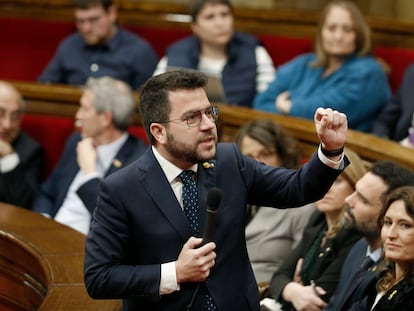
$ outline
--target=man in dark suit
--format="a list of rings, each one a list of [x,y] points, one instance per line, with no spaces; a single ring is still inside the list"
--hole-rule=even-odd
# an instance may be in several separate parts
[[[21,130],[21,119],[23,115],[25,104],[23,99],[19,92],[9,83],[4,81],[0,81],[0,201],[27,208],[30,208],[32,201],[38,190],[41,180],[44,164],[44,150],[40,145]]]
[[[90,78],[80,100],[80,106],[76,114],[76,123],[81,129],[81,134],[77,133],[72,135],[68,140],[62,156],[52,174],[42,185],[40,193],[33,205],[33,210],[39,212],[71,227],[85,234],[89,231],[90,219],[96,204],[98,184],[103,177],[110,174],[138,158],[144,151],[146,147],[144,142],[128,134],[127,130],[132,121],[136,105],[131,88],[126,83],[108,77]]]
[[[356,184],[356,191],[346,198],[346,210],[345,217],[350,226],[354,226],[364,237],[353,246],[344,262],[339,280],[338,285],[328,305],[324,310],[329,311],[361,310],[366,310],[366,301],[367,295],[370,289],[375,286],[376,278],[379,272],[378,265],[381,258],[381,241],[379,228],[377,224],[377,219],[382,208],[382,197],[398,187],[406,185],[414,185],[414,174],[410,171],[390,161],[380,161],[373,164],[371,168]]]
[[[85,261],[85,283],[89,294],[94,298],[123,298],[125,310],[259,310],[259,298],[258,287],[248,258],[244,232],[246,220],[245,208],[247,204],[284,207],[295,207],[320,199],[326,192],[348,162],[343,156],[343,147],[346,138],[347,126],[346,116],[340,112],[319,108],[315,114],[315,126],[322,145],[308,163],[298,170],[271,167],[242,155],[235,144],[217,143],[217,130],[218,108],[210,104],[203,88],[207,81],[205,76],[199,72],[171,71],[149,79],[143,87],[140,100],[141,115],[151,146],[136,162],[104,179],[101,184],[96,208],[86,242]],[[209,189],[215,187],[222,189],[221,202],[216,215],[214,242],[203,243],[199,237],[204,230],[207,204],[206,199]],[[188,207],[194,208],[191,214],[186,215]],[[188,183],[192,184],[192,191],[188,191]],[[197,174],[191,178],[186,177],[191,174]]]
[[[378,116],[373,125],[372,133],[378,136],[390,139],[396,141],[401,141],[409,135],[408,129],[409,131],[410,126],[414,125],[414,105],[413,101],[414,97],[414,63],[406,69],[402,83],[397,93],[389,102]]]

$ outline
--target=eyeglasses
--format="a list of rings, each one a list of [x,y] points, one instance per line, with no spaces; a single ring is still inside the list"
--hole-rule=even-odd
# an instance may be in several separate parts
[[[205,114],[210,121],[214,122],[218,120],[219,112],[219,111],[217,106],[211,106],[203,110],[200,110],[187,112],[182,119],[176,119],[161,121],[154,121],[151,123],[167,123],[172,122],[180,124],[183,124],[180,122],[186,122],[186,126],[189,127],[196,127],[200,125],[202,118],[203,113]]]

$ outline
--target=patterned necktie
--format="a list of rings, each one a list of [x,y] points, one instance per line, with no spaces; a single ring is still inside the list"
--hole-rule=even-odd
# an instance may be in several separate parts
[[[183,184],[182,196],[183,200],[183,210],[189,221],[191,226],[193,235],[200,236],[199,221],[198,212],[199,208],[198,199],[198,190],[197,185],[195,181],[195,172],[191,170],[184,170],[179,176]],[[211,296],[206,292],[204,302],[205,310],[212,311],[216,311],[217,309]]]
[[[189,220],[193,235],[198,236],[200,232],[199,229],[198,206],[198,191],[196,183],[194,179],[195,172],[190,170],[184,170],[179,176],[183,184],[182,196],[183,200],[183,209],[185,214]]]
[[[367,270],[372,266],[374,262],[371,258],[370,256],[366,256],[362,262],[360,266],[360,270],[362,271],[366,271]]]

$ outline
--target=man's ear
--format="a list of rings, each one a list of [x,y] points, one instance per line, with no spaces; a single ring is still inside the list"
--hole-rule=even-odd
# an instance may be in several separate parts
[[[159,144],[166,144],[167,140],[167,136],[165,127],[162,125],[158,123],[152,123],[150,126],[150,131],[152,135]]]
[[[113,121],[113,116],[111,112],[109,111],[103,111],[105,112],[101,113],[101,121],[103,125],[105,128],[111,125],[112,125]]]
[[[117,5],[112,4],[112,5],[108,7],[107,13],[114,24],[117,22],[118,14],[118,10],[116,6]]]

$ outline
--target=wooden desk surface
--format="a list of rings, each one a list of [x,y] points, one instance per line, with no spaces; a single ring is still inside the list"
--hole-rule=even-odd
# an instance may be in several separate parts
[[[83,280],[83,261],[85,236],[78,232],[32,211],[6,204],[0,202],[0,310],[109,310],[121,310],[121,302],[117,300],[94,300],[88,296]]]

